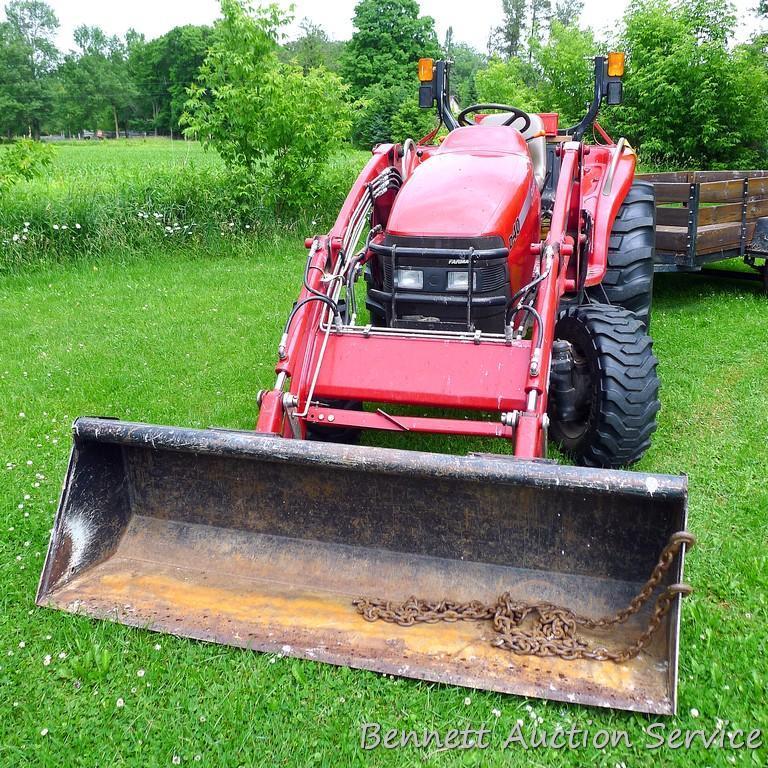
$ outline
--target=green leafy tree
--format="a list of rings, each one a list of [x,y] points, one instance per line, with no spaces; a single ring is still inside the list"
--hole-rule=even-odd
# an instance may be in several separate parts
[[[339,77],[321,68],[312,68],[305,74],[300,66],[281,64],[277,56],[279,29],[288,19],[276,5],[255,9],[241,0],[221,0],[223,19],[216,22],[212,42],[196,83],[192,86],[183,121],[186,135],[199,137],[205,146],[214,148],[222,157],[235,178],[243,201],[275,206],[281,210],[296,210],[309,203],[321,192],[315,182],[318,171],[338,142],[348,135],[350,124],[347,92]]]
[[[489,54],[506,59],[510,59],[519,56],[522,52],[526,37],[527,0],[502,0],[503,18],[502,24],[491,30],[489,41]]]
[[[0,123],[7,134],[28,132],[35,138],[39,138],[42,124],[51,110],[52,90],[52,73],[59,55],[53,40],[59,25],[56,15],[48,5],[40,0],[12,0],[5,6],[6,22],[0,24],[0,107],[4,108]]]
[[[544,45],[535,46],[535,60],[541,81],[538,89],[541,100],[547,111],[559,112],[561,116],[561,124],[574,124],[586,113],[586,106],[593,96],[594,79],[592,58],[598,53],[598,44],[595,40],[591,30],[583,30],[574,25],[566,26],[555,20],[551,25],[548,40]]]
[[[390,124],[390,137],[392,141],[402,142],[409,138],[418,140],[429,133],[436,126],[436,119],[434,110],[427,110],[419,108],[417,91],[403,96],[397,109],[392,116]]]
[[[528,32],[528,62],[532,62],[534,51],[537,47],[541,45],[543,35],[542,30],[547,29],[550,23],[552,15],[551,0],[530,0],[530,24]]]
[[[148,130],[172,136],[181,130],[179,123],[187,97],[187,89],[195,79],[207,53],[212,28],[207,26],[186,25],[174,28],[159,38],[147,41],[140,35],[131,32],[126,36],[129,72],[138,92],[134,102],[136,120]]]
[[[42,173],[45,168],[51,164],[55,151],[51,145],[26,139],[22,139],[15,142],[7,149],[0,153],[0,194],[20,181],[34,178]]]
[[[299,25],[300,34],[298,38],[283,45],[279,53],[281,61],[285,63],[297,63],[306,74],[310,69],[322,66],[331,71],[337,72],[340,67],[340,60],[344,47],[344,43],[331,40],[322,26],[315,24],[309,18],[304,18]]]
[[[400,85],[414,82],[417,62],[420,57],[438,57],[440,50],[432,17],[421,17],[417,0],[361,0],[356,6],[353,22],[355,30],[351,39],[346,45],[341,62],[341,72],[346,82],[350,84],[355,92],[362,93],[365,89],[378,84]]]
[[[450,83],[452,95],[456,98],[460,105],[465,106],[477,101],[477,93],[475,81],[477,73],[487,66],[486,57],[469,45],[460,42],[456,42],[451,44],[451,52],[450,57],[454,61],[451,70]]]
[[[584,0],[555,0],[555,3],[552,15],[552,22],[557,22],[564,26],[578,26],[584,7]]]
[[[137,93],[129,70],[126,44],[115,36],[109,37],[99,27],[83,25],[74,30],[74,38],[79,50],[68,55],[59,71],[60,91],[59,118],[71,132],[75,132],[85,127],[96,128],[106,124],[113,124],[116,135],[120,135],[121,116],[126,121]]]
[[[690,167],[723,167],[764,162],[768,114],[765,65],[754,51],[740,47],[733,55],[728,47],[736,25],[732,7],[723,0],[695,0],[688,2],[665,0],[634,0],[627,10],[621,42],[629,54],[625,83],[625,105],[609,114],[608,123],[614,133],[626,135],[648,161]]]
[[[497,58],[491,60],[487,68],[476,73],[475,81],[478,101],[483,102],[492,102],[510,105],[528,111],[537,111],[546,109],[541,94],[534,89],[528,86],[525,80],[525,66],[519,58],[512,58],[507,61],[502,61]]]
[[[28,65],[27,50],[22,39],[9,23],[3,22],[0,26],[0,83],[0,129],[9,139],[16,133],[24,132],[27,126],[28,92],[31,75]]]
[[[440,50],[432,17],[420,17],[418,3],[414,0],[361,0],[355,8],[354,24],[355,32],[345,48],[341,63],[341,72],[354,93],[361,96],[353,130],[353,139],[359,146],[368,147],[377,143],[392,141],[395,135],[420,138],[423,126],[433,123],[435,113],[427,114],[418,111],[417,102],[418,85],[417,74],[417,59],[424,57],[438,57]]]

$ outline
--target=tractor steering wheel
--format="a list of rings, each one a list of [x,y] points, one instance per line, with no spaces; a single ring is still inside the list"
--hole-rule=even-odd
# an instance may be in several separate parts
[[[464,109],[457,115],[457,119],[460,125],[464,126],[475,125],[475,122],[467,120],[467,115],[472,113],[490,110],[498,112],[506,112],[511,113],[510,118],[503,123],[504,126],[510,126],[518,119],[523,119],[523,126],[518,130],[522,133],[526,131],[531,125],[531,119],[528,113],[516,107],[500,104],[490,103],[488,104],[474,104]]]

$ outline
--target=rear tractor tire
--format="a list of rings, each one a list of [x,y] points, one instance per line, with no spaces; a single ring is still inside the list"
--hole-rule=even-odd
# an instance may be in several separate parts
[[[610,236],[607,260],[607,271],[601,284],[587,289],[588,296],[595,302],[606,302],[633,311],[645,326],[649,328],[652,300],[655,251],[655,195],[653,186],[650,182],[634,181],[615,219]]]
[[[656,371],[657,361],[652,350],[652,342],[643,325],[634,313],[622,307],[603,304],[591,304],[568,308],[562,313],[556,325],[549,399],[550,437],[564,452],[581,465],[608,468],[627,466],[637,462],[649,447],[651,435],[656,430],[656,415],[660,408],[658,397],[659,381]]]

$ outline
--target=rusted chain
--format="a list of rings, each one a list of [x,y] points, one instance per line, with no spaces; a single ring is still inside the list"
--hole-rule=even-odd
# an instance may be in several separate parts
[[[420,623],[428,623],[490,620],[498,636],[491,644],[520,655],[555,656],[568,660],[583,659],[621,663],[634,658],[648,645],[672,606],[677,595],[686,596],[693,591],[689,585],[680,583],[667,586],[657,597],[647,625],[634,642],[622,650],[614,651],[598,645],[592,646],[576,633],[578,627],[594,630],[603,630],[625,622],[640,611],[653,595],[683,547],[692,548],[696,538],[686,530],[672,534],[647,581],[626,607],[611,615],[595,619],[575,613],[567,608],[544,602],[532,603],[516,600],[510,592],[503,593],[493,605],[476,600],[467,602],[422,600],[412,596],[403,602],[363,597],[352,601],[358,612],[368,621],[380,620],[408,627]]]

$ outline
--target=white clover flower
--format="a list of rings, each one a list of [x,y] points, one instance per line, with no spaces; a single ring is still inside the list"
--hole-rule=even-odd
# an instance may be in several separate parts
[[[81,225],[78,223],[76,223],[75,226],[76,229],[79,230],[81,229]]]
[[[26,643],[24,642],[26,641],[20,641],[18,647],[22,649],[25,648]]]
[[[116,700],[116,706],[118,709],[123,708],[125,704],[124,699],[121,697]]]
[[[59,226],[58,224],[54,224],[53,227],[53,229],[58,231],[59,230]]]
[[[51,656],[52,655],[48,654],[44,657],[43,661],[43,665],[45,666],[49,666],[51,662]]]
[[[49,729],[48,728],[44,728],[40,730],[40,735],[44,737],[48,735],[49,731]]]
[[[19,235],[14,233],[13,238],[12,238],[14,242],[18,242],[20,238],[20,236]]]
[[[700,713],[698,709],[694,708],[693,707],[690,711],[690,715],[695,718],[698,718]]]
[[[58,654],[58,658],[62,660],[63,660],[67,657],[67,653],[63,651]]]
[[[175,765],[179,765],[181,762],[181,757],[177,755],[173,755],[172,759],[172,763]]]
[[[465,697],[464,701],[464,705],[468,707],[471,703],[471,698],[469,697]]]
[[[145,671],[144,669],[141,669],[137,670],[137,677],[141,678],[144,677],[145,673]]]
[[[490,711],[494,717],[498,718],[501,716],[501,712],[498,708],[494,708]]]
[[[156,651],[160,651],[161,649],[161,645],[158,643],[157,642],[154,646],[154,650]]]

